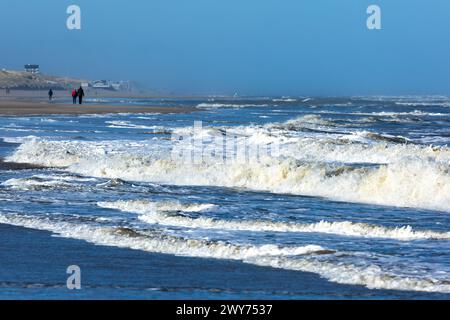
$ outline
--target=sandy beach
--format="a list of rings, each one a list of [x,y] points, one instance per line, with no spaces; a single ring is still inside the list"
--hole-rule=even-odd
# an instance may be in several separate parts
[[[122,106],[86,104],[80,105],[39,102],[20,101],[0,101],[0,115],[6,116],[19,115],[38,115],[61,114],[86,114],[131,113],[177,113],[190,112],[195,110],[194,108],[178,107],[163,107],[147,105],[143,106]]]

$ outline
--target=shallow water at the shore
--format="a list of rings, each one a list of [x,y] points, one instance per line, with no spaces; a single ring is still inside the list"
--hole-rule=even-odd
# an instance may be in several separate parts
[[[0,225],[0,243],[2,243],[0,271],[2,278],[0,285],[0,299],[346,299],[354,297],[361,299],[384,299],[388,298],[419,299],[447,299],[447,294],[426,294],[419,292],[404,292],[381,290],[370,290],[360,286],[351,286],[334,284],[314,274],[285,270],[260,267],[227,260],[203,259],[157,254],[114,247],[96,246],[77,240],[53,237],[47,232],[4,225]],[[82,290],[68,290],[66,286],[66,268],[75,262],[79,263],[82,270]]]
[[[150,293],[148,282],[168,281],[166,276],[138,265],[136,269],[151,273],[144,288],[127,283],[137,281],[131,275],[117,282],[117,290],[112,283],[86,294],[92,298],[97,293],[103,297],[115,297],[115,292],[126,290],[123,297],[188,298],[443,298],[450,292],[450,174],[450,111],[448,99],[425,97],[315,99],[304,98],[200,99],[163,99],[123,101],[115,99],[103,103],[173,105],[200,108],[199,112],[180,114],[135,114],[23,117],[0,118],[0,156],[6,159],[0,166],[0,197],[2,201],[0,223],[54,233],[66,239],[83,240],[100,246],[80,245],[83,250],[100,252],[106,266],[116,265],[105,252],[118,252],[103,246],[120,247],[130,266],[150,255],[161,254],[167,262],[188,259],[191,270],[203,270],[206,260],[226,285],[217,292],[212,284],[199,288],[201,272],[195,272],[186,279],[181,274],[178,279],[183,285]],[[196,151],[192,137],[199,133],[209,147],[231,135],[238,146],[244,143],[254,146],[279,145],[279,153],[241,162],[210,157],[201,164],[179,162],[172,157],[172,134],[184,137],[176,145]],[[23,288],[24,280],[21,273],[5,270],[8,279],[0,279],[11,298],[33,293],[65,298],[64,288],[55,288],[54,296],[49,289]],[[233,281],[236,272],[242,275],[249,272],[275,280],[271,284],[246,288]],[[22,267],[32,273],[32,252],[27,252]],[[89,280],[93,286],[102,282],[99,270]],[[298,286],[280,281],[286,277],[298,280]],[[202,120],[202,128],[193,129],[194,121]],[[79,255],[73,264],[84,264]],[[15,236],[14,228],[7,232],[11,237]],[[233,267],[231,272],[223,265],[228,263]],[[130,248],[140,253],[127,253]]]

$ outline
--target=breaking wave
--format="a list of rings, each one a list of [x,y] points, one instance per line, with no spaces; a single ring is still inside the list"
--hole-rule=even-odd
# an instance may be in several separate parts
[[[450,211],[450,148],[427,146],[412,143],[405,137],[363,131],[345,132],[334,122],[315,115],[306,115],[281,123],[271,123],[260,126],[253,125],[230,128],[202,128],[199,133],[202,139],[222,137],[229,129],[231,134],[237,137],[236,147],[244,143],[254,146],[276,144],[280,146],[279,154],[275,156],[262,155],[256,158],[237,159],[208,159],[198,164],[172,158],[170,153],[171,143],[162,140],[140,141],[52,141],[34,138],[24,140],[17,150],[5,160],[13,162],[35,164],[50,167],[65,167],[72,173],[104,178],[182,185],[197,185],[242,188],[253,190],[322,197],[340,201],[432,209]],[[193,128],[177,128],[174,132],[188,137],[181,142],[181,147],[195,145],[190,138]],[[302,132],[305,128],[314,132]]]
[[[234,103],[236,104],[230,103],[201,103],[196,106],[196,107],[202,109],[206,109],[225,108],[236,108],[255,107],[263,107],[270,106],[267,104],[242,104]]]
[[[370,265],[363,267],[348,263],[330,262],[317,257],[336,256],[336,252],[316,245],[309,245],[297,247],[281,247],[274,245],[253,246],[249,245],[237,245],[219,241],[189,239],[167,235],[161,232],[151,231],[141,231],[128,228],[96,226],[69,222],[53,221],[47,218],[41,218],[11,214],[0,214],[0,223],[41,230],[49,231],[64,237],[84,240],[96,244],[128,248],[158,253],[197,257],[236,260],[257,265],[278,268],[315,273],[333,282],[344,284],[363,285],[372,289],[387,289],[450,293],[450,281],[425,278],[404,277],[387,272],[375,265]]]
[[[105,202],[99,202],[97,203],[100,207],[113,209],[117,209],[127,211],[126,208],[134,209],[139,210],[144,210],[154,212],[175,212],[179,211],[186,212],[198,212],[210,210],[217,206],[213,204],[183,204],[177,201],[169,201],[155,202],[135,200],[129,201]]]
[[[14,178],[4,181],[2,185],[13,189],[24,190],[54,189],[69,188],[74,187],[77,183],[97,181],[93,178],[84,178],[72,176],[45,175],[33,175],[35,176],[20,178]]]
[[[105,123],[109,125],[107,126],[111,128],[128,129],[138,129],[157,130],[164,130],[164,127],[160,126],[150,126],[140,125],[132,123],[129,121],[122,121],[116,120],[118,121],[106,121]]]
[[[194,164],[153,155],[146,155],[123,152],[106,152],[102,149],[98,149],[95,144],[60,141],[31,140],[23,143],[7,161],[37,164],[51,167],[55,166],[66,167],[73,173],[96,177],[171,184],[178,185],[198,185],[243,188],[254,190],[322,197],[340,201],[369,203],[373,204],[424,208],[450,211],[450,164],[446,159],[449,151],[420,148],[413,146],[410,150],[403,145],[398,149],[391,150],[391,160],[398,159],[394,162],[380,165],[360,166],[322,162],[315,158],[313,162],[283,157],[276,158],[268,157],[246,161],[210,162]],[[416,149],[416,157],[407,157],[395,153],[404,150],[409,151],[412,155]],[[347,153],[352,154],[358,150],[349,149]],[[386,160],[382,153],[378,156]],[[387,148],[377,145],[382,150]],[[328,157],[334,155],[329,151]],[[336,151],[338,156],[344,155]]]
[[[212,204],[182,204],[178,202],[172,201],[153,202],[140,200],[130,200],[132,201],[99,202],[97,205],[104,208],[115,209],[133,213],[140,214],[139,219],[147,223],[167,225],[180,227],[210,229],[240,231],[267,232],[285,232],[322,233],[369,238],[386,238],[405,241],[411,240],[428,239],[450,239],[450,232],[420,231],[413,230],[411,226],[406,226],[391,228],[363,223],[357,223],[348,221],[336,222],[321,221],[317,223],[306,224],[283,222],[256,220],[224,220],[207,217],[192,218],[180,215],[174,215],[173,212],[181,211],[184,212],[199,212],[214,209],[216,206]]]
[[[130,248],[144,251],[186,256],[226,259],[231,259],[242,260],[256,256],[288,256],[309,254],[317,252],[320,253],[326,250],[320,246],[311,245],[296,247],[280,247],[276,245],[263,245],[259,246],[245,245],[236,245],[224,242],[217,241],[190,239],[168,235],[160,231],[141,231],[124,227],[108,227],[59,221],[52,220],[48,218],[41,218],[11,214],[0,214],[0,223],[24,227],[34,229],[50,231],[64,237],[85,240],[96,244]]]

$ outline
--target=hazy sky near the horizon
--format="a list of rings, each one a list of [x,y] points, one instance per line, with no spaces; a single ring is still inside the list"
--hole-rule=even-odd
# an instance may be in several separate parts
[[[96,0],[0,0],[0,68],[21,69],[25,63],[38,63],[44,73],[82,77],[92,79],[130,79],[138,81],[150,88],[181,93],[230,94],[234,92],[251,95],[303,95],[414,94],[450,94],[450,0],[151,0],[144,1]],[[72,4],[80,5],[82,12],[82,31],[69,31],[66,27],[66,8]],[[382,12],[382,30],[367,30],[366,25],[366,9],[371,4],[380,5]]]

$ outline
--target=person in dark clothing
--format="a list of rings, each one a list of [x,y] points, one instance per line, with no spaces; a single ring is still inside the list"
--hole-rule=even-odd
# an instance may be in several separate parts
[[[76,104],[77,100],[77,98],[78,94],[77,89],[74,88],[72,92],[73,104]]]
[[[81,86],[80,87],[77,92],[78,99],[80,106],[82,103],[82,102],[84,95],[84,91]]]
[[[53,93],[52,89],[50,89],[48,93],[49,99],[49,101],[52,101]]]

